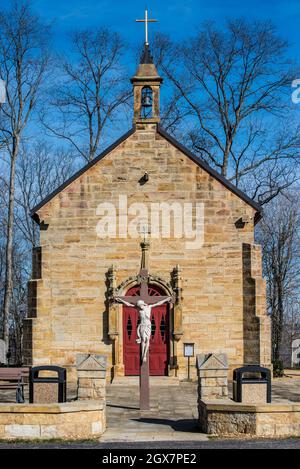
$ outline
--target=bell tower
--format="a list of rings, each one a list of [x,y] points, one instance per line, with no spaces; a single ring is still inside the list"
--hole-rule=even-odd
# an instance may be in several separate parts
[[[141,123],[160,123],[160,87],[163,81],[163,79],[159,76],[151,55],[148,40],[148,23],[157,21],[148,19],[148,11],[146,10],[144,20],[136,20],[139,22],[145,22],[145,41],[144,48],[138,68],[135,75],[131,80],[134,92],[134,118],[133,120],[134,124]]]

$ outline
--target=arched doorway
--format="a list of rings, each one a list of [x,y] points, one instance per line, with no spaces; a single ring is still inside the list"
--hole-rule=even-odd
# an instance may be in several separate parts
[[[149,353],[150,376],[163,376],[168,374],[169,352],[169,305],[165,304],[154,308],[153,307],[151,316],[152,328]],[[138,311],[134,308],[123,305],[123,348],[125,372],[125,376],[137,376],[140,372],[140,346],[136,342],[137,336],[136,332],[138,323]],[[155,285],[149,285],[148,291],[150,296],[162,296],[166,294],[162,289]],[[134,286],[127,291],[126,296],[138,296],[140,293],[140,286]]]

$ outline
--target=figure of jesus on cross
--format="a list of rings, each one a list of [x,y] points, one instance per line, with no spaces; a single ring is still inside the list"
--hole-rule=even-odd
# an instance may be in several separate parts
[[[114,299],[118,302],[121,302],[127,306],[132,307],[136,307],[139,313],[140,323],[137,328],[137,334],[138,338],[136,342],[141,345],[141,360],[144,364],[147,360],[151,335],[151,310],[156,307],[162,305],[167,302],[171,302],[173,298],[167,297],[151,305],[146,303],[142,300],[138,300],[136,304],[130,303],[121,297],[117,297]]]
[[[168,302],[171,303],[174,299],[170,296],[151,296],[149,293],[149,287],[148,282],[149,278],[148,269],[148,252],[151,244],[146,239],[146,232],[145,230],[141,233],[144,234],[144,241],[140,244],[142,251],[141,267],[139,273],[140,291],[140,295],[136,296],[115,296],[114,301],[118,302],[137,309],[140,319],[140,323],[137,328],[137,343],[139,343],[141,347],[141,351],[140,386],[140,410],[148,410],[150,405],[149,402],[150,398],[149,385],[149,350],[151,335],[151,330],[152,326],[151,321],[151,315],[152,309]]]

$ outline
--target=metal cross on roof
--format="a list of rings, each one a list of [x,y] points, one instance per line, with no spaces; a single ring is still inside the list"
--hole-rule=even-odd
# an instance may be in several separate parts
[[[145,10],[145,19],[136,20],[136,22],[140,22],[145,23],[145,44],[148,45],[149,45],[148,38],[148,24],[151,23],[157,22],[157,20],[155,19],[149,19],[148,16],[148,10]]]

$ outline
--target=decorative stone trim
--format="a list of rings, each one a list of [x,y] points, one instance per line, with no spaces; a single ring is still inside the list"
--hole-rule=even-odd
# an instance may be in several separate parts
[[[141,283],[142,278],[138,275],[128,277],[124,280],[116,288],[116,268],[112,266],[107,273],[107,293],[106,293],[108,308],[109,338],[113,341],[115,361],[113,365],[113,372],[114,378],[117,376],[123,376],[124,372],[124,367],[122,359],[122,334],[121,330],[122,326],[122,315],[120,309],[120,305],[113,303],[113,296],[123,296],[132,287]],[[169,369],[169,376],[174,375],[174,370],[178,370],[177,357],[178,353],[177,348],[177,342],[183,337],[182,310],[182,279],[180,273],[181,271],[177,265],[170,274],[169,281],[157,274],[148,273],[148,283],[162,288],[167,294],[173,298],[173,303],[170,307],[170,321],[172,328],[170,340],[174,340],[173,345],[169,348],[173,350],[173,356],[170,360]],[[142,265],[148,265],[147,245],[143,242],[141,245],[143,250]]]
[[[183,289],[182,286],[182,281],[181,270],[178,264],[171,273],[171,286],[173,290],[175,296],[174,309],[174,324],[173,337],[176,342],[179,342],[183,335],[183,318],[182,303],[183,299],[182,294]]]
[[[117,306],[114,302],[114,300],[116,289],[116,281],[117,269],[113,264],[108,270],[106,274],[106,283],[107,287],[106,296],[106,306],[108,314],[108,324],[109,328],[108,331],[108,335],[111,340],[116,340],[119,333],[118,330],[118,310]]]
[[[174,293],[172,290],[172,286],[170,282],[167,281],[163,278],[157,275],[151,275],[150,273],[149,278],[149,283],[152,283],[160,285],[165,289],[167,290],[170,295],[173,295]]]
[[[134,276],[131,276],[129,277],[125,280],[117,287],[115,292],[116,296],[120,295],[121,296],[123,294],[124,290],[129,288],[130,285],[133,285],[138,283],[139,277],[138,275]]]

